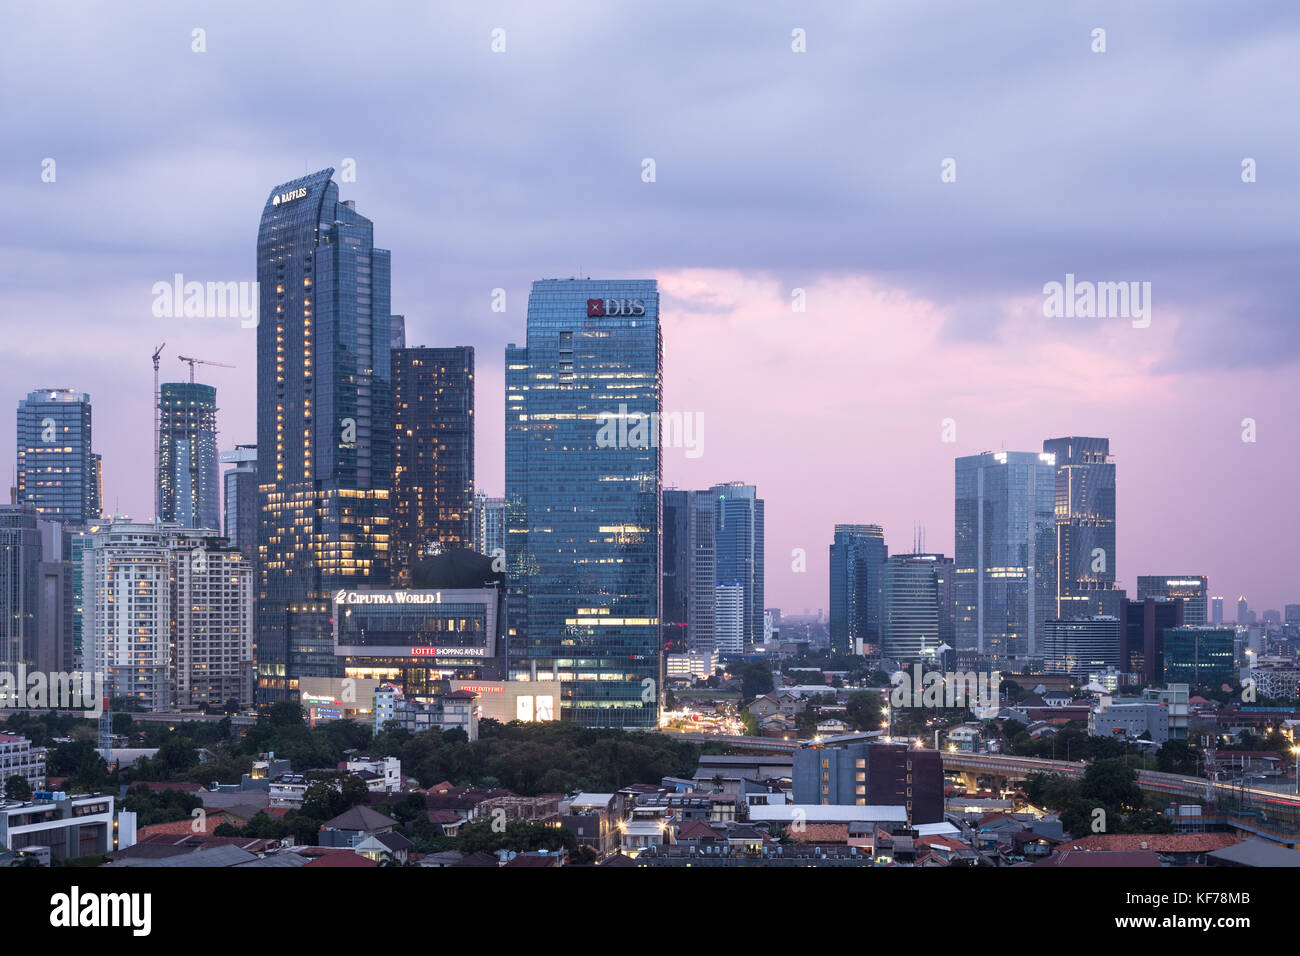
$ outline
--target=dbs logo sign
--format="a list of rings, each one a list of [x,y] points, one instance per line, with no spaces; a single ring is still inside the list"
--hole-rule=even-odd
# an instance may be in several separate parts
[[[619,316],[645,316],[645,309],[642,300],[634,299],[587,299],[587,317]]]

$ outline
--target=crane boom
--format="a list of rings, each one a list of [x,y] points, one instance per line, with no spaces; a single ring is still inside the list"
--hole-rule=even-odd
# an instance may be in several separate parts
[[[189,364],[190,368],[190,383],[194,383],[195,379],[195,366],[200,364],[226,368],[234,368],[237,366],[193,357],[178,355],[178,359]]]

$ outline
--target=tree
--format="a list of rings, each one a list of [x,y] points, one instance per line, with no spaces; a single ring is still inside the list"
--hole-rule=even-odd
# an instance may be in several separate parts
[[[267,715],[272,726],[283,728],[303,725],[304,721],[302,708],[298,703],[290,701],[279,701],[270,705]]]
[[[756,661],[742,665],[740,673],[743,698],[750,700],[771,692],[774,686],[772,674],[768,664],[762,661]]]
[[[1143,806],[1144,798],[1137,782],[1137,773],[1120,758],[1095,760],[1087,766],[1080,789],[1081,795],[1107,806],[1123,809],[1135,809]]]
[[[845,714],[846,722],[854,729],[860,731],[869,731],[878,729],[883,719],[880,699],[877,694],[865,691],[858,691],[849,694],[846,701]]]
[[[26,778],[18,774],[13,774],[5,781],[3,792],[7,799],[18,801],[27,801],[31,799],[33,794],[32,788]]]
[[[1196,753],[1185,740],[1169,740],[1158,749],[1156,756],[1156,764],[1159,771],[1187,775],[1196,775],[1198,766],[1198,758]]]
[[[317,780],[309,784],[304,792],[301,810],[302,814],[320,821],[328,820],[344,812],[350,806],[342,793],[332,780]]]

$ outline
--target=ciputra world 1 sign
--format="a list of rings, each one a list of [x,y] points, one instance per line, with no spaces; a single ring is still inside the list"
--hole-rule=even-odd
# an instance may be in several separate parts
[[[619,316],[645,316],[645,309],[642,299],[618,299],[598,298],[587,300],[587,317]]]
[[[341,589],[335,593],[335,605],[385,605],[404,604],[417,605],[442,604],[442,592],[400,591],[352,591]]]

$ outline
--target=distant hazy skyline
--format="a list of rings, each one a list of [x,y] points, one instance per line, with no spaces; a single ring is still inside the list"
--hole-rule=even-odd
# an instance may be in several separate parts
[[[1,44],[0,200],[6,211],[0,319],[8,354],[0,414],[1,459],[13,474],[14,408],[30,389],[69,386],[90,392],[107,510],[152,518],[152,349],[164,340],[163,381],[187,380],[178,352],[236,366],[199,369],[198,379],[217,388],[221,448],[255,441],[255,332],[234,320],[156,319],[149,310],[156,281],[252,281],[257,220],[271,188],[304,172],[355,160],[356,181],[339,184],[393,254],[393,311],[406,316],[409,344],[476,347],[477,487],[503,493],[503,346],[523,341],[528,283],[548,275],[659,279],[664,333],[665,409],[703,415],[703,455],[665,451],[665,482],[695,489],[737,478],[757,485],[767,504],[767,603],[790,612],[827,607],[827,552],[835,523],[882,523],[891,552],[911,551],[913,523],[925,525],[927,550],[953,554],[953,458],[989,449],[1039,451],[1046,437],[1107,436],[1117,463],[1117,574],[1132,596],[1137,574],[1208,574],[1210,593],[1262,610],[1300,601],[1294,480],[1300,463],[1297,223],[1300,219],[1300,8],[1281,0],[1241,8],[1208,3],[790,5],[758,8],[745,4],[387,6],[323,3],[177,9],[167,4],[14,8]],[[1151,282],[1151,326],[1120,319],[1044,318],[1044,283],[1081,280]],[[944,159],[956,159],[957,182],[940,182]],[[794,29],[806,30],[807,53],[791,52]],[[506,53],[491,52],[493,29],[505,29]],[[56,160],[56,182],[41,182],[43,159]],[[1106,53],[1091,52],[1096,27],[1106,29]],[[794,548],[806,550],[806,572],[791,571]],[[1257,182],[1241,182],[1245,158],[1255,160]],[[643,159],[655,160],[655,183],[642,182]],[[193,29],[202,29],[207,52],[192,53]],[[1245,418],[1254,419],[1257,441],[1241,441]],[[496,288],[506,290],[506,311],[491,311]],[[941,441],[943,420],[955,422],[956,442]],[[807,310],[792,310],[792,290],[803,289]]]

